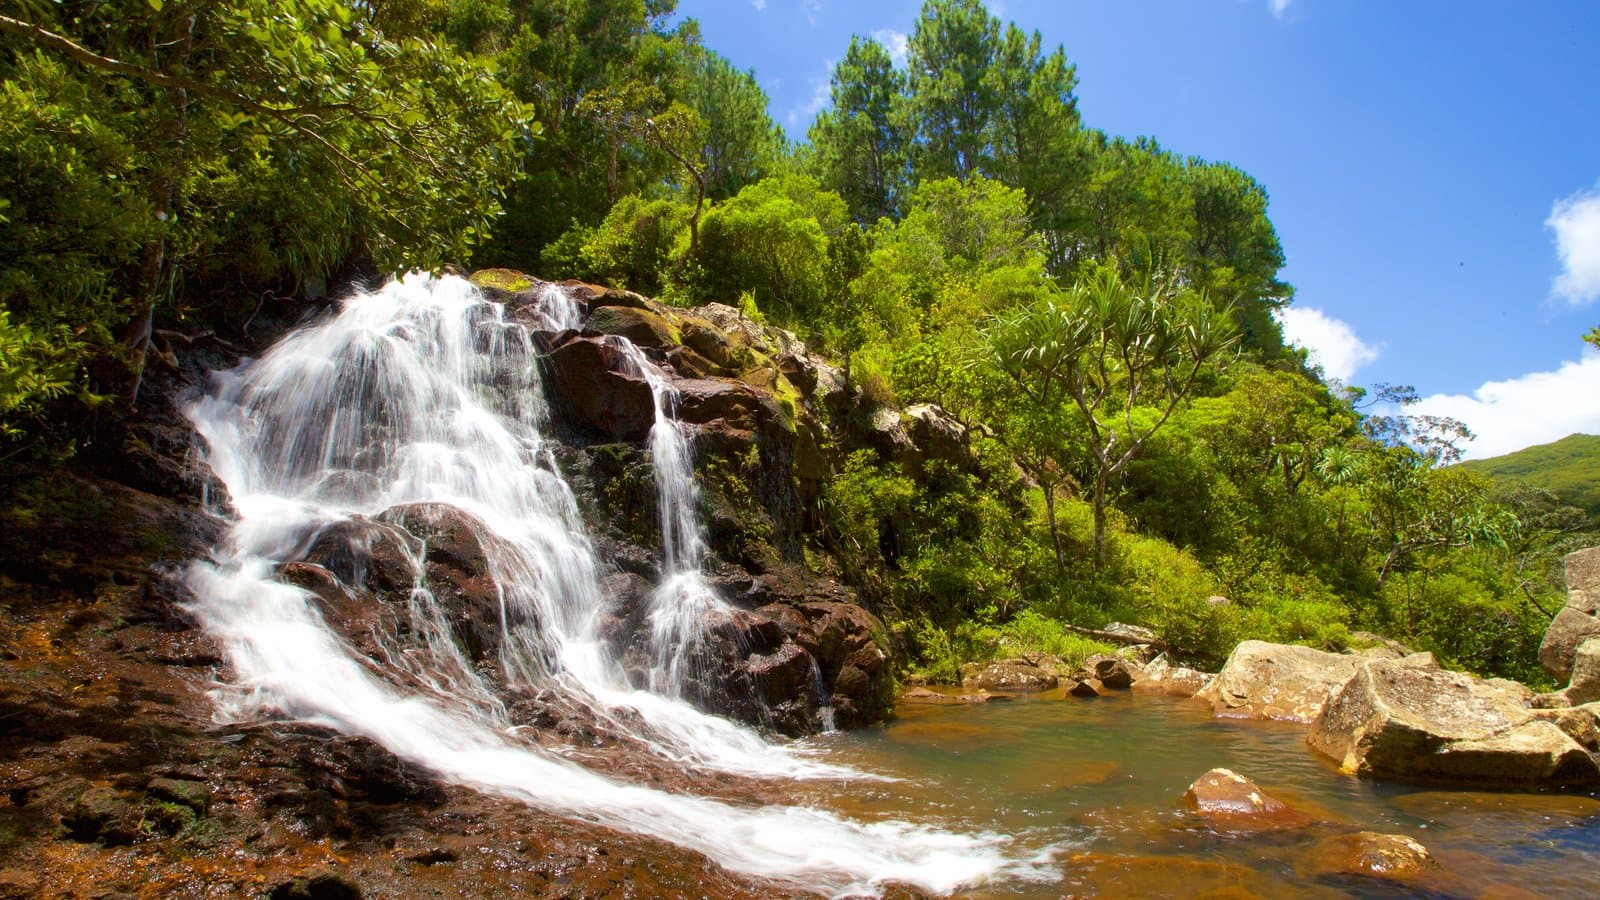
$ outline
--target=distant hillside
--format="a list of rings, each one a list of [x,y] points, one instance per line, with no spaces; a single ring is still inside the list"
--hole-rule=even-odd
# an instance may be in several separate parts
[[[1531,447],[1498,457],[1467,462],[1462,465],[1484,472],[1501,481],[1516,482],[1550,491],[1568,503],[1586,509],[1592,516],[1600,516],[1600,435],[1574,434],[1555,442]]]

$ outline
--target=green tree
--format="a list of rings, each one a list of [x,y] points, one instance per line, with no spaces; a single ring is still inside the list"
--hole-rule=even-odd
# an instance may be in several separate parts
[[[1096,266],[1060,297],[1049,297],[999,319],[987,334],[994,358],[1031,401],[1046,407],[1071,402],[1082,416],[1095,471],[1092,494],[1096,567],[1105,562],[1106,513],[1111,477],[1122,471],[1191,391],[1204,365],[1221,357],[1234,341],[1231,325],[1205,298],[1170,281],[1148,277],[1143,284],[1129,285],[1114,266]]]
[[[904,76],[895,70],[887,49],[874,40],[853,37],[842,61],[836,66],[831,78],[830,107],[819,114],[808,134],[814,153],[813,165],[822,184],[844,198],[854,219],[865,224],[898,214],[907,191],[907,141],[896,112],[904,87]]]
[[[687,84],[687,103],[695,110],[703,124],[701,156],[710,199],[719,201],[733,196],[746,186],[774,173],[784,153],[785,141],[781,128],[769,118],[766,98],[751,72],[739,72],[721,55],[700,48],[696,53]]]
[[[990,123],[998,109],[1003,91],[1016,86],[999,84],[994,66],[1000,38],[999,22],[979,0],[927,0],[908,39],[907,59],[909,96],[906,110],[916,141],[913,153],[914,170],[920,180],[948,177],[964,178],[987,170],[992,161],[989,145]]]
[[[0,243],[20,234],[29,254],[5,280],[50,286],[11,307],[30,328],[120,328],[133,376],[124,387],[135,398],[157,307],[178,297],[186,270],[199,264],[253,264],[259,277],[321,278],[345,257],[360,252],[385,269],[465,258],[499,209],[495,189],[515,172],[527,122],[523,110],[478,66],[417,34],[384,34],[366,8],[331,0],[300,0],[292,5],[236,0],[209,4],[37,5],[31,21],[0,14],[0,73],[8,101],[24,106],[22,121],[9,124],[15,141],[0,149],[0,169],[50,173],[71,197],[107,213],[119,207],[141,220],[136,227],[98,229],[105,242],[89,251],[53,252],[28,236],[50,232],[49,212],[15,205],[33,185],[6,184],[9,211]],[[79,259],[73,278],[92,294],[88,306],[61,292],[62,280],[39,272],[57,259]],[[48,147],[51,123],[71,114],[76,137],[69,155]],[[106,171],[74,171],[72,153],[112,153]],[[267,252],[250,252],[257,237]]]

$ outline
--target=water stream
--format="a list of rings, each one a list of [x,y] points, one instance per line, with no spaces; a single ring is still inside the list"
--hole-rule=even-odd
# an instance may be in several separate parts
[[[278,578],[280,565],[300,557],[317,534],[340,522],[373,519],[406,504],[445,504],[476,516],[500,603],[499,679],[507,685],[554,686],[634,734],[649,751],[687,767],[803,782],[865,776],[701,711],[680,700],[677,680],[697,614],[721,602],[698,573],[705,550],[693,509],[694,488],[670,390],[648,359],[623,345],[655,392],[658,415],[650,440],[662,506],[666,564],[652,601],[650,620],[656,664],[647,685],[632,685],[599,630],[606,607],[593,548],[547,435],[548,411],[532,334],[461,278],[412,276],[346,299],[336,314],[293,332],[257,360],[218,376],[215,390],[192,408],[191,419],[208,444],[208,462],[228,491],[236,517],[224,543],[187,574],[203,625],[224,645],[231,675],[216,691],[219,719],[288,718],[365,736],[451,781],[623,830],[661,837],[704,854],[730,869],[826,892],[860,892],[896,880],[943,892],[1008,874],[1029,877],[1045,849],[979,829],[943,829],[914,818],[861,821],[808,805],[741,805],[619,782],[539,747],[510,723],[495,687],[465,657],[442,625],[445,615],[419,575],[411,600],[412,632],[425,638],[390,650],[387,666],[359,655],[328,625],[311,594]],[[558,290],[544,294],[533,325],[554,330],[578,324],[577,308]]]

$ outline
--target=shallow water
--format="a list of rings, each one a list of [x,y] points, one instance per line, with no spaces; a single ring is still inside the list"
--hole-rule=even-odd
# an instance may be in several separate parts
[[[1600,801],[1589,795],[1485,794],[1376,783],[1347,776],[1305,746],[1303,725],[1215,719],[1195,701],[1129,694],[1084,701],[1056,693],[973,706],[901,705],[898,718],[886,727],[825,736],[810,742],[822,758],[899,778],[893,782],[804,785],[805,799],[860,818],[932,820],[942,827],[999,831],[1012,836],[1018,855],[1047,854],[1062,877],[1056,884],[995,882],[981,887],[972,896],[1427,896],[1450,897],[1600,896]],[[1316,822],[1294,829],[1222,830],[1179,807],[1190,782],[1215,766],[1234,769]],[[1427,846],[1440,865],[1422,880],[1401,884],[1366,877],[1317,875],[1312,847],[1330,837],[1364,830],[1407,835]]]

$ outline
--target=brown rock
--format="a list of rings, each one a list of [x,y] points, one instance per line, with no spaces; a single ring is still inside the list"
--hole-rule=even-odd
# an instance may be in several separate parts
[[[559,418],[580,431],[600,435],[613,441],[638,442],[646,438],[655,419],[654,402],[650,387],[642,377],[631,374],[628,363],[616,345],[604,338],[573,335],[569,332],[550,352],[548,358],[551,375],[550,394]]]
[[[1103,696],[1106,692],[1106,688],[1096,679],[1090,678],[1076,681],[1068,690],[1069,695],[1082,698],[1091,698]]]
[[[1089,678],[1097,679],[1107,688],[1114,690],[1125,690],[1131,688],[1133,684],[1144,677],[1143,667],[1123,657],[1102,654],[1090,657],[1084,663],[1083,671],[1076,674],[1080,679]]]
[[[1315,718],[1334,691],[1346,683],[1354,673],[1359,660],[1351,656],[1329,653],[1302,646],[1274,644],[1260,641],[1245,641],[1237,646],[1218,675],[1194,696],[1210,704],[1217,716],[1276,719],[1307,722]]]
[[[921,705],[965,705],[985,703],[995,700],[1004,700],[1009,698],[992,694],[985,690],[971,691],[963,691],[958,693],[942,692],[923,686],[910,689],[900,694],[898,700],[905,703]]]
[[[592,310],[585,324],[587,330],[624,337],[639,347],[661,349],[677,346],[679,342],[677,331],[666,318],[650,310],[621,306],[605,306]]]
[[[1143,677],[1134,682],[1132,689],[1182,698],[1193,697],[1206,686],[1214,676],[1188,667],[1172,665],[1163,654],[1144,666]]]
[[[1311,818],[1269,795],[1251,780],[1229,769],[1217,768],[1207,772],[1190,785],[1182,799],[1184,806],[1210,820],[1231,827],[1292,827],[1308,823]]]
[[[1329,876],[1362,876],[1401,881],[1410,881],[1428,874],[1437,867],[1432,856],[1422,844],[1407,836],[1363,831],[1358,833],[1327,838],[1315,845],[1306,857],[1297,863],[1296,870],[1302,878],[1313,879]]]
[[[1600,634],[1600,546],[1568,554],[1565,560],[1565,570],[1568,592],[1567,601],[1548,627],[1539,651],[1540,665],[1558,682],[1567,682],[1571,677],[1577,649],[1586,639]]]
[[[1600,767],[1591,755],[1553,723],[1538,718],[1526,707],[1523,693],[1466,674],[1406,665],[1406,661],[1363,661],[1352,679],[1328,704],[1312,725],[1307,739],[1315,749],[1339,762],[1344,770],[1365,775],[1468,784],[1542,786],[1600,783]]]
[[[1034,692],[1052,689],[1059,684],[1057,676],[1042,669],[1025,659],[996,660],[983,666],[962,680],[965,686],[988,691]]]

